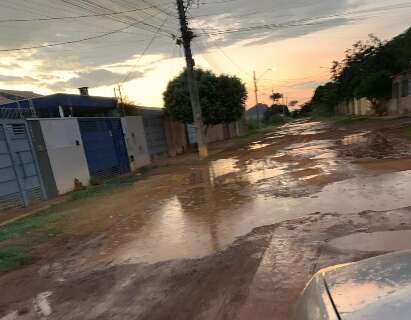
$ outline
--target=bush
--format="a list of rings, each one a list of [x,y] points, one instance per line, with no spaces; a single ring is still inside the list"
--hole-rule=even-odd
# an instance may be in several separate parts
[[[275,115],[271,115],[270,118],[265,119],[264,122],[264,123],[268,125],[272,125],[284,123],[286,122],[286,118],[283,116],[279,114],[273,114]]]
[[[315,117],[330,117],[335,116],[335,107],[327,104],[317,104],[313,106],[313,110],[312,115]]]
[[[260,121],[254,120],[250,120],[248,121],[247,122],[247,126],[249,131],[254,131],[258,130],[261,126],[262,125],[258,122]]]

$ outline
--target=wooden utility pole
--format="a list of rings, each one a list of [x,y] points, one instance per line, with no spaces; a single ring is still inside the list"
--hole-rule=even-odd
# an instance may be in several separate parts
[[[206,158],[208,155],[208,149],[205,140],[205,136],[203,128],[202,112],[200,102],[198,84],[195,76],[194,69],[195,63],[193,57],[192,58],[191,42],[194,36],[188,25],[186,14],[186,9],[183,0],[177,0],[177,6],[180,23],[181,35],[181,42],[184,48],[187,67],[187,72],[188,86],[196,131],[197,141],[200,158]]]
[[[256,104],[257,120],[259,123],[260,119],[259,107],[258,92],[258,87],[257,82],[256,71],[254,71],[253,74],[254,85],[255,97]]]

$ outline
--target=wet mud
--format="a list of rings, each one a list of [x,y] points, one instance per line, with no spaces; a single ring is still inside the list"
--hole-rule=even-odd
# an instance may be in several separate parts
[[[266,133],[247,143],[232,143],[222,147],[206,162],[195,161],[188,156],[170,161],[170,165],[156,170],[147,178],[108,196],[81,200],[70,208],[70,215],[58,222],[64,233],[52,242],[37,249],[38,262],[30,267],[0,276],[0,319],[249,319],[259,312],[259,319],[288,319],[294,302],[309,277],[321,267],[362,258],[376,253],[348,250],[329,245],[328,241],[354,233],[411,229],[408,209],[394,210],[411,206],[409,194],[411,183],[410,141],[401,134],[401,129],[410,119],[388,122],[374,122],[342,127],[311,121],[297,121]]]

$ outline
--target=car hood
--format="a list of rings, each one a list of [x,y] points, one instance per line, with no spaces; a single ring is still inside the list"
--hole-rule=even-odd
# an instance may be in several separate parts
[[[335,268],[327,269],[320,272],[335,308],[342,320],[348,320],[371,319],[375,320],[382,319],[390,319],[401,320],[410,319],[411,309],[411,251],[405,251],[388,254],[368,259],[355,263]]]

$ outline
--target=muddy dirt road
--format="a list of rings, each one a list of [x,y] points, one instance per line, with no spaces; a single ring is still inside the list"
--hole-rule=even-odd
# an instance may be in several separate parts
[[[321,267],[359,259],[404,246],[404,234],[393,234],[390,248],[384,248],[369,236],[370,245],[356,250],[354,241],[333,239],[351,234],[411,229],[411,140],[404,133],[403,127],[411,125],[411,119],[371,120],[343,126],[310,121],[297,121],[266,132],[251,142],[217,146],[208,162],[195,161],[188,156],[173,160],[172,164],[155,169],[147,178],[107,195],[70,202],[60,210],[67,211],[55,224],[62,233],[36,248],[37,261],[33,265],[0,276],[0,319],[289,319],[297,296],[311,275]]]

